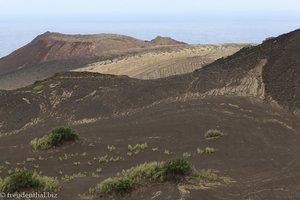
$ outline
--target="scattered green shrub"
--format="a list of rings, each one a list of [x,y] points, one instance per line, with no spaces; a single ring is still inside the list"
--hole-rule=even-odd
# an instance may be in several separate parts
[[[97,173],[101,173],[102,172],[102,168],[97,168],[96,171]]]
[[[183,158],[186,159],[190,158],[192,156],[190,152],[184,152],[182,155]]]
[[[38,161],[39,159],[41,161],[46,159],[47,158],[43,158],[43,157],[39,155],[38,157]]]
[[[75,141],[79,140],[79,134],[74,130],[69,127],[60,127],[52,130],[51,133],[40,138],[36,138],[30,142],[30,144],[32,147],[32,148],[36,150],[39,149],[45,150],[46,149],[50,149],[50,148],[59,146],[66,142],[71,141]]]
[[[135,155],[140,153],[142,151],[146,150],[148,147],[147,143],[145,143],[143,144],[130,145],[129,143],[128,148],[128,153],[126,153],[130,156],[134,154],[135,154]]]
[[[94,172],[90,175],[95,178],[99,178],[101,176],[97,173]]]
[[[106,156],[102,156],[98,158],[100,164],[101,163],[108,163],[109,162],[108,155],[104,155]]]
[[[37,85],[35,86],[31,89],[35,92],[40,92],[44,90],[44,85]]]
[[[158,151],[158,147],[154,147],[156,148],[152,148],[153,153],[154,152],[157,152]]]
[[[78,172],[80,173],[75,173],[71,175],[65,175],[61,178],[62,180],[67,182],[78,178],[82,178],[87,176],[86,173]]]
[[[64,160],[70,160],[68,159],[74,158],[78,156],[79,156],[79,154],[80,153],[76,153],[66,154],[66,153],[63,155],[58,157],[60,161],[61,159],[61,161]],[[83,154],[80,154],[82,156],[86,155],[84,154],[86,153],[81,153]]]
[[[103,163],[116,162],[122,160],[124,160],[124,158],[120,156],[112,157],[108,157],[108,155],[104,155],[106,156],[101,156],[97,158],[98,157],[94,157],[94,160],[98,160],[100,162],[98,163]]]
[[[210,181],[214,181],[218,179],[218,177],[215,173],[211,172],[213,171],[209,169],[207,170],[201,170],[199,173],[200,177],[202,177]]]
[[[200,155],[204,153],[204,149],[203,151],[202,149],[198,147],[196,150],[196,152],[199,156]]]
[[[72,164],[77,166],[81,164],[81,162],[79,161],[75,162],[72,162],[74,163]]]
[[[25,161],[29,162],[33,162],[37,159],[29,157],[25,159],[27,160]]]
[[[111,152],[116,150],[116,147],[113,145],[109,145],[108,144],[107,149]]]
[[[164,149],[164,154],[169,155],[173,154],[172,153],[171,151],[166,149],[165,151]]]
[[[24,170],[18,170],[20,171],[16,171],[1,181],[0,187],[0,191],[8,192],[12,193],[17,192],[28,189],[32,189],[36,191],[55,191],[57,190],[59,185],[57,179],[51,177],[39,175],[38,173],[30,171]]]
[[[208,154],[215,153],[217,150],[215,148],[211,147],[206,147],[204,151],[204,152]]]
[[[223,134],[220,130],[214,129],[209,129],[205,134],[204,136],[206,139],[219,137],[223,135]]]

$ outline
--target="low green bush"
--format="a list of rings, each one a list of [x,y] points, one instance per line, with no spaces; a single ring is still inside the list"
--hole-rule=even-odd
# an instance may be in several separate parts
[[[122,195],[122,194],[129,193],[131,190],[132,192],[133,186],[133,182],[129,179],[120,179],[114,183],[114,187],[113,187],[116,191],[118,193]]]
[[[199,178],[201,174],[193,168],[187,160],[181,158],[179,159],[171,160],[163,162],[150,162],[138,165],[134,167],[127,170],[123,170],[117,177],[109,178],[105,179],[94,187],[89,190],[90,194],[101,197],[115,195],[123,195],[130,192],[140,186],[146,185],[150,183],[174,182],[178,183],[188,181],[193,176]]]
[[[165,180],[169,180],[174,181],[172,180],[178,181],[182,179],[182,177],[191,173],[192,169],[190,164],[187,160],[183,159],[177,159],[175,160],[170,160],[164,163],[163,166],[163,176]]]
[[[105,196],[114,194],[121,195],[131,192],[133,189],[133,181],[125,178],[107,178],[96,186],[95,188],[90,189],[90,193],[101,196]]]
[[[18,170],[20,171],[16,171],[1,181],[0,186],[0,191],[13,193],[15,192],[19,192],[23,190],[27,190],[28,189],[38,191],[48,192],[57,190],[59,185],[57,179],[51,177],[45,176],[43,176],[35,172],[24,170]]]
[[[69,127],[60,127],[52,130],[51,133],[40,138],[36,138],[30,142],[30,144],[32,147],[32,148],[36,150],[39,149],[45,150],[46,149],[50,149],[50,148],[59,146],[66,142],[71,141],[75,141],[79,140],[79,135],[76,131]]]
[[[209,129],[204,135],[204,136],[206,139],[219,137],[222,136],[223,136],[223,134],[220,130],[214,129]]]
[[[131,180],[135,183],[140,184],[144,183],[146,181],[154,182],[163,180],[162,173],[163,162],[147,162],[149,163],[144,163],[136,166],[127,170],[123,170],[120,175],[120,176]]]

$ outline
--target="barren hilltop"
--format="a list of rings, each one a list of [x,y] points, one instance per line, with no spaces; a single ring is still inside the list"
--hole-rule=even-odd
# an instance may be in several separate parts
[[[0,145],[2,153],[0,177],[9,177],[11,170],[19,166],[25,167],[29,170],[37,169],[47,176],[57,177],[59,199],[148,199],[189,199],[193,200],[250,199],[295,200],[300,198],[299,149],[300,133],[299,113],[300,105],[300,29],[266,41],[259,45],[245,48],[230,56],[220,59],[193,72],[154,80],[143,80],[122,76],[85,72],[65,72],[23,88],[11,91],[0,91]],[[35,138],[42,138],[56,126],[70,126],[80,133],[79,140],[44,150],[34,149],[30,145]],[[186,173],[179,170],[172,160],[183,156],[197,171]],[[162,177],[161,166],[165,167],[171,161],[173,180]],[[181,170],[190,169],[190,165],[181,160]]]
[[[179,42],[169,37],[167,37],[157,36],[156,38],[150,41],[151,44],[158,45],[174,45],[183,44],[187,44],[183,42]]]
[[[112,51],[120,52],[124,51],[129,52],[139,49],[154,46],[152,43],[139,40],[131,37],[120,35],[109,34],[87,35],[68,35],[57,33],[47,32],[38,36],[32,42],[0,60],[0,73],[3,74],[15,71],[19,69],[26,68],[39,64],[51,61],[68,59],[81,57],[80,58],[100,56],[104,56],[103,53],[110,54],[115,53]]]

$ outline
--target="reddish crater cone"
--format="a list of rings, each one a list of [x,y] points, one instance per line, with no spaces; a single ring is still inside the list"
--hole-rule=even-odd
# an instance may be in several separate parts
[[[150,42],[147,42],[127,36],[111,34],[79,35],[68,35],[57,33],[47,32],[38,36],[30,43],[7,56],[0,59],[0,75],[6,74],[21,69],[39,64],[44,62],[74,58],[84,58],[100,56],[120,52],[129,52],[150,47],[161,45],[169,45],[184,44],[169,38],[158,37]]]

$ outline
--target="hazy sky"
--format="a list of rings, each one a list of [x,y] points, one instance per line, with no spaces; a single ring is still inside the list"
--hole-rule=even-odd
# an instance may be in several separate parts
[[[215,43],[248,42],[259,43],[267,37],[274,36],[300,28],[300,0],[0,0],[0,57],[7,54],[31,41],[36,36],[46,31],[74,34],[113,33],[128,35],[142,39],[149,40],[158,35],[169,36],[179,40],[191,43]]]
[[[46,15],[77,14],[79,15],[86,14],[108,15],[129,14],[133,15],[136,14],[154,14],[169,15],[205,12],[211,13],[216,12],[260,12],[264,11],[269,13],[284,12],[293,12],[300,11],[300,0],[0,0],[0,15],[5,16],[33,15],[37,16]]]

